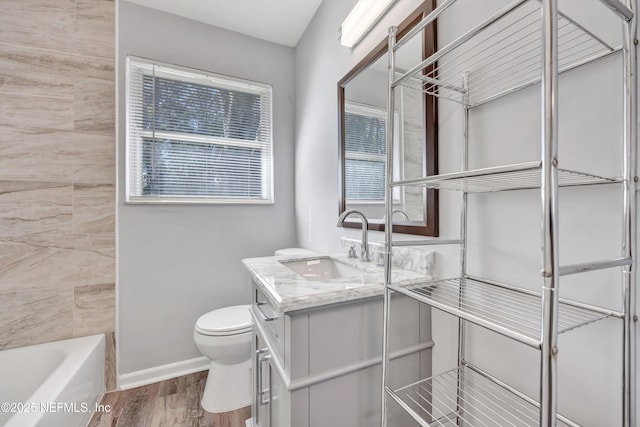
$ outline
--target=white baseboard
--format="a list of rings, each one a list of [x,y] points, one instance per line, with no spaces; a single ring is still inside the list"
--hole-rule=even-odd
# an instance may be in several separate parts
[[[165,380],[209,369],[210,361],[207,357],[200,357],[169,364],[159,366],[129,373],[119,375],[118,380],[118,389],[124,390],[146,385]]]

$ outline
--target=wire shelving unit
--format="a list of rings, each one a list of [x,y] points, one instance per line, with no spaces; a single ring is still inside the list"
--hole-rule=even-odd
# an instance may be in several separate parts
[[[406,71],[396,67],[396,55],[408,41],[439,19],[458,0],[444,0],[401,40],[396,40],[396,28],[392,27],[389,34],[389,85],[387,143],[387,165],[393,165],[395,91],[402,86],[460,105],[463,115],[462,171],[406,180],[394,180],[392,168],[388,166],[386,176],[385,273],[382,403],[382,427],[387,426],[387,403],[392,399],[412,416],[420,426],[579,426],[557,412],[557,339],[559,335],[607,318],[619,319],[623,335],[622,386],[622,423],[624,427],[635,427],[638,421],[636,412],[634,319],[636,227],[636,109],[635,0],[583,0],[614,14],[622,30],[621,42],[615,42],[559,9],[557,0],[516,0],[478,22]],[[622,176],[605,176],[558,167],[558,75],[613,54],[622,55],[624,116]],[[467,273],[467,237],[468,193],[525,190],[540,190],[541,220],[541,291],[532,291],[516,284],[507,284],[473,276]],[[394,242],[392,216],[392,188],[405,186],[420,186],[434,189],[459,191],[461,195],[460,239],[428,240],[422,243],[460,245],[461,276],[399,286],[391,282],[392,248],[417,243],[409,241]],[[458,317],[458,368],[394,389],[389,386],[389,341],[390,296],[394,291]],[[541,89],[541,157],[536,161],[469,170],[468,150],[470,137],[469,113],[472,109],[536,85]],[[558,187],[614,185],[623,190],[621,213],[624,230],[621,254],[618,258],[596,260],[581,264],[559,265]],[[465,356],[466,323],[472,323],[539,350],[540,357],[539,396],[528,396],[468,361]],[[615,268],[622,269],[621,297],[624,301],[620,310],[559,298],[560,276]]]

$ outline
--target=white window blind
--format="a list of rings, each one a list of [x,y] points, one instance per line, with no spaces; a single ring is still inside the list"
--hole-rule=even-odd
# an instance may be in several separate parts
[[[127,202],[202,202],[225,203],[272,203],[273,198],[271,86],[267,85],[132,57],[127,57]]]
[[[347,201],[383,201],[385,193],[386,132],[386,110],[351,102],[346,102],[345,107],[345,188]]]

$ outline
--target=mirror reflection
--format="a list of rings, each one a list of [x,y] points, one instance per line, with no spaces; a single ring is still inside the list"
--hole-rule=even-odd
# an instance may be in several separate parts
[[[388,75],[386,47],[383,43],[352,70],[339,83],[339,93],[341,128],[341,186],[340,213],[349,209],[355,209],[365,214],[369,221],[369,229],[384,230],[385,202],[386,135],[387,119]],[[436,101],[419,90],[401,87],[395,90],[393,151],[394,163],[392,167],[394,180],[409,180],[435,173],[436,159],[436,136],[435,129]],[[394,231],[415,234],[437,236],[437,198],[435,191],[417,187],[401,186],[393,190],[393,215]],[[396,68],[401,71],[421,61],[429,46],[435,44],[434,37],[430,39],[423,34],[417,34],[397,55]],[[361,226],[357,219],[350,219],[351,226]]]
[[[387,97],[386,83],[388,79],[386,69],[386,57],[381,57],[360,73],[344,87],[344,143],[345,193],[346,209],[358,209],[371,220],[383,221],[385,212],[384,200],[385,188]],[[424,127],[422,95],[418,92],[401,88],[396,94],[396,107],[394,111],[394,161],[393,170],[394,180],[417,178],[421,176],[425,168],[424,161]],[[415,187],[397,188],[393,191],[394,222],[424,222],[425,190]]]

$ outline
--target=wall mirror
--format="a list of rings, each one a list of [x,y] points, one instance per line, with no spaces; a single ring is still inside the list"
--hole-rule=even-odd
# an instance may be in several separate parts
[[[384,230],[387,102],[388,96],[388,71],[387,42],[386,38],[338,82],[340,152],[339,173],[340,192],[339,199],[339,214],[348,209],[356,209],[364,213],[369,221],[369,230]],[[399,88],[395,93],[394,124],[394,160],[393,171],[395,179],[411,179],[437,173],[437,99],[414,89]],[[395,188],[393,195],[393,215],[394,232],[432,236],[438,236],[438,203],[436,190],[427,190],[421,187]],[[431,25],[417,35],[397,53],[396,66],[399,70],[408,69],[434,51],[436,40],[436,25]],[[436,0],[427,0],[398,26],[398,38],[405,34],[435,7]],[[343,226],[360,228],[361,224],[357,218],[348,218]]]

